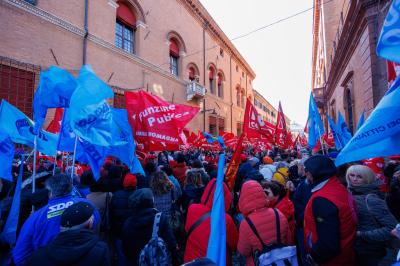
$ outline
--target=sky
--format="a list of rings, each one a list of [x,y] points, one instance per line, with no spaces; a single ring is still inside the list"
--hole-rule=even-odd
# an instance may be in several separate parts
[[[305,125],[308,112],[308,103],[311,85],[312,35],[312,10],[259,31],[243,38],[233,41],[235,46],[256,73],[256,78],[253,82],[253,88],[260,92],[276,109],[280,100],[284,113],[293,121]],[[313,4],[313,0],[281,0],[277,1],[269,0],[200,0],[207,10],[227,36],[231,39],[251,31],[302,11],[311,8]]]

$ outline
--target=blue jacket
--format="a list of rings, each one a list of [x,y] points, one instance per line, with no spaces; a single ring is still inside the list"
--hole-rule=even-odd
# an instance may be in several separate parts
[[[27,258],[35,251],[41,247],[45,246],[57,236],[60,231],[61,216],[64,210],[73,204],[82,201],[90,203],[91,202],[83,198],[74,198],[71,194],[63,197],[50,199],[47,205],[33,213],[24,223],[18,237],[16,245],[13,251],[13,258],[16,265],[23,265]],[[100,216],[97,210],[95,210],[94,217],[94,228],[96,228],[100,221]]]

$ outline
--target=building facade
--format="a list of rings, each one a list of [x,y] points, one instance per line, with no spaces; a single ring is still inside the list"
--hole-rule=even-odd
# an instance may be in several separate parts
[[[40,71],[51,65],[58,65],[76,75],[83,64],[90,64],[97,75],[109,84],[115,91],[114,106],[124,108],[124,91],[143,89],[168,101],[200,107],[202,111],[187,125],[190,130],[205,130],[216,134],[220,131],[238,133],[241,129],[246,97],[253,97],[252,83],[256,74],[198,0],[99,0],[93,1],[73,0],[63,1],[51,0],[47,1],[27,0],[0,0],[0,96],[18,107],[28,115],[32,116],[32,98],[39,79]]]
[[[260,94],[257,90],[253,89],[254,95],[254,106],[256,107],[258,114],[262,116],[264,120],[275,125],[277,120],[278,110],[271,105],[268,100]],[[289,126],[291,122],[291,120],[285,115],[286,128],[289,129]]]
[[[342,113],[350,130],[354,133],[361,113],[365,110],[365,116],[369,115],[387,90],[387,80],[386,61],[376,56],[376,45],[385,16],[389,7],[390,1],[380,0],[355,0],[351,1],[343,0],[328,1],[314,0],[313,35],[312,80],[312,88],[318,106],[325,122],[325,126],[327,126],[325,114],[329,114],[336,122],[338,111]]]

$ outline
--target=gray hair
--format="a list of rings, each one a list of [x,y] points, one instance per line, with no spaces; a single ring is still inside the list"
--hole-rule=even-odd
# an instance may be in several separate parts
[[[54,197],[60,197],[68,194],[71,193],[72,189],[72,181],[70,177],[64,174],[59,174],[52,176],[46,180],[46,187],[51,193],[53,198]]]

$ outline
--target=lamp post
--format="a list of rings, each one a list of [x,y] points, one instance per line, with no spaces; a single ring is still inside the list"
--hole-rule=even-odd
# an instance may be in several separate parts
[[[215,112],[215,108],[209,109],[205,109],[205,98],[203,101],[203,110],[201,111],[203,114],[203,131],[206,131],[206,112],[211,112],[212,115],[217,115],[216,110]]]

